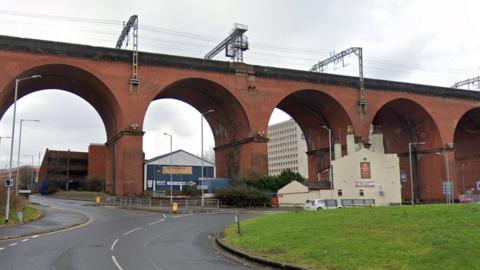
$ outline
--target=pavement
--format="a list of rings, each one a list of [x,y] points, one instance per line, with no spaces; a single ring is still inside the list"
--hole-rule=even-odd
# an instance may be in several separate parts
[[[88,216],[81,213],[53,206],[38,204],[35,206],[41,209],[43,215],[39,219],[26,223],[18,225],[0,228],[0,240],[19,238],[29,236],[47,233],[62,230],[83,224],[91,220]]]

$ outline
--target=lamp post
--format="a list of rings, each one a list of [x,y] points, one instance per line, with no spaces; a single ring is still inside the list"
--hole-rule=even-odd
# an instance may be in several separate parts
[[[172,135],[167,133],[162,133],[165,135],[170,137],[170,205],[172,205],[173,201],[173,192],[172,177],[173,175],[171,170],[172,170],[173,161],[172,160]]]
[[[409,157],[410,169],[410,173],[411,191],[411,204],[414,205],[415,203],[414,196],[413,173],[412,166],[411,149],[412,145],[423,144],[425,144],[425,142],[409,142],[408,146],[409,148]]]
[[[214,112],[216,111],[212,109],[201,113],[201,207],[204,208],[204,165],[203,161],[204,157],[203,144],[203,120],[205,115],[212,112]]]
[[[331,138],[332,138],[331,134],[331,130],[330,128],[326,126],[321,126],[328,131],[329,143],[329,175],[330,185],[331,195],[331,199],[333,199],[333,180],[332,163],[332,142]]]
[[[15,189],[15,191],[18,196],[18,188],[19,178],[20,160],[21,148],[22,130],[23,122],[40,122],[40,120],[34,119],[21,119],[20,123],[19,138],[18,150],[17,165],[16,180]],[[33,163],[32,164],[33,166]]]
[[[14,107],[12,125],[12,129],[10,153],[9,168],[8,178],[12,180],[12,162],[14,141],[15,129],[16,107],[17,100],[18,94],[18,86],[21,81],[31,79],[38,79],[43,77],[40,75],[33,75],[33,76],[21,78],[17,78],[15,81],[14,100]],[[10,197],[11,187],[7,187],[7,197],[5,215],[5,223],[8,223],[9,219],[10,203]]]
[[[30,189],[31,190],[33,189],[34,175],[34,156],[36,155],[24,155],[24,157],[31,157],[32,161],[31,166],[31,174]]]

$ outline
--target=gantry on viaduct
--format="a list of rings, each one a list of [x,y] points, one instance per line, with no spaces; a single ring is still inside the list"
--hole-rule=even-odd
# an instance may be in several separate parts
[[[186,102],[201,112],[212,109],[216,112],[205,116],[214,134],[218,177],[249,177],[267,174],[267,130],[270,117],[275,108],[279,108],[293,117],[303,131],[307,142],[310,180],[316,180],[317,172],[328,166],[328,135],[323,125],[330,127],[335,138],[344,146],[348,126],[352,126],[357,139],[367,142],[371,125],[380,126],[384,134],[386,152],[399,154],[401,169],[409,173],[408,142],[426,142],[414,149],[414,184],[417,200],[428,201],[443,201],[442,182],[447,178],[447,167],[455,186],[455,194],[462,194],[464,185],[466,189],[471,188],[480,177],[480,92],[371,79],[365,79],[366,113],[360,113],[358,103],[358,78],[260,66],[140,52],[139,57],[141,85],[131,90],[129,82],[132,71],[130,51],[55,42],[0,36],[0,112],[1,116],[13,104],[15,79],[40,74],[42,79],[23,81],[19,91],[19,98],[34,92],[46,89],[61,89],[79,96],[91,104],[99,114],[106,128],[107,140],[107,190],[117,195],[137,195],[143,192],[143,169],[144,155],[142,149],[143,124],[146,112],[151,102],[158,99],[170,98]],[[407,173],[408,180],[402,186],[402,195],[407,201],[410,197],[410,177]]]

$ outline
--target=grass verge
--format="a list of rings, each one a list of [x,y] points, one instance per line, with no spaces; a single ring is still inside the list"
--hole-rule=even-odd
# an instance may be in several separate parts
[[[21,207],[17,209],[11,209],[9,216],[9,222],[8,224],[2,223],[0,224],[0,228],[3,227],[8,226],[15,225],[28,222],[34,220],[38,219],[41,216],[42,212],[41,210],[31,205],[26,204]],[[23,213],[23,221],[21,222],[18,220],[17,215],[21,210]]]
[[[399,269],[403,270],[430,269],[480,269],[480,205],[476,204],[463,205],[432,205],[328,210],[317,212],[286,213],[267,216],[241,222],[242,235],[236,234],[236,226],[229,226],[225,231],[225,241],[229,244],[255,255],[279,261],[303,266],[312,269],[334,269],[338,270],[363,269]]]

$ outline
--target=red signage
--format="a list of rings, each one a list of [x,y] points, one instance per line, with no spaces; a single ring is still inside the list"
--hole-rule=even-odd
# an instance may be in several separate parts
[[[370,163],[371,162],[360,162],[360,167],[361,179],[369,179],[371,178]]]

